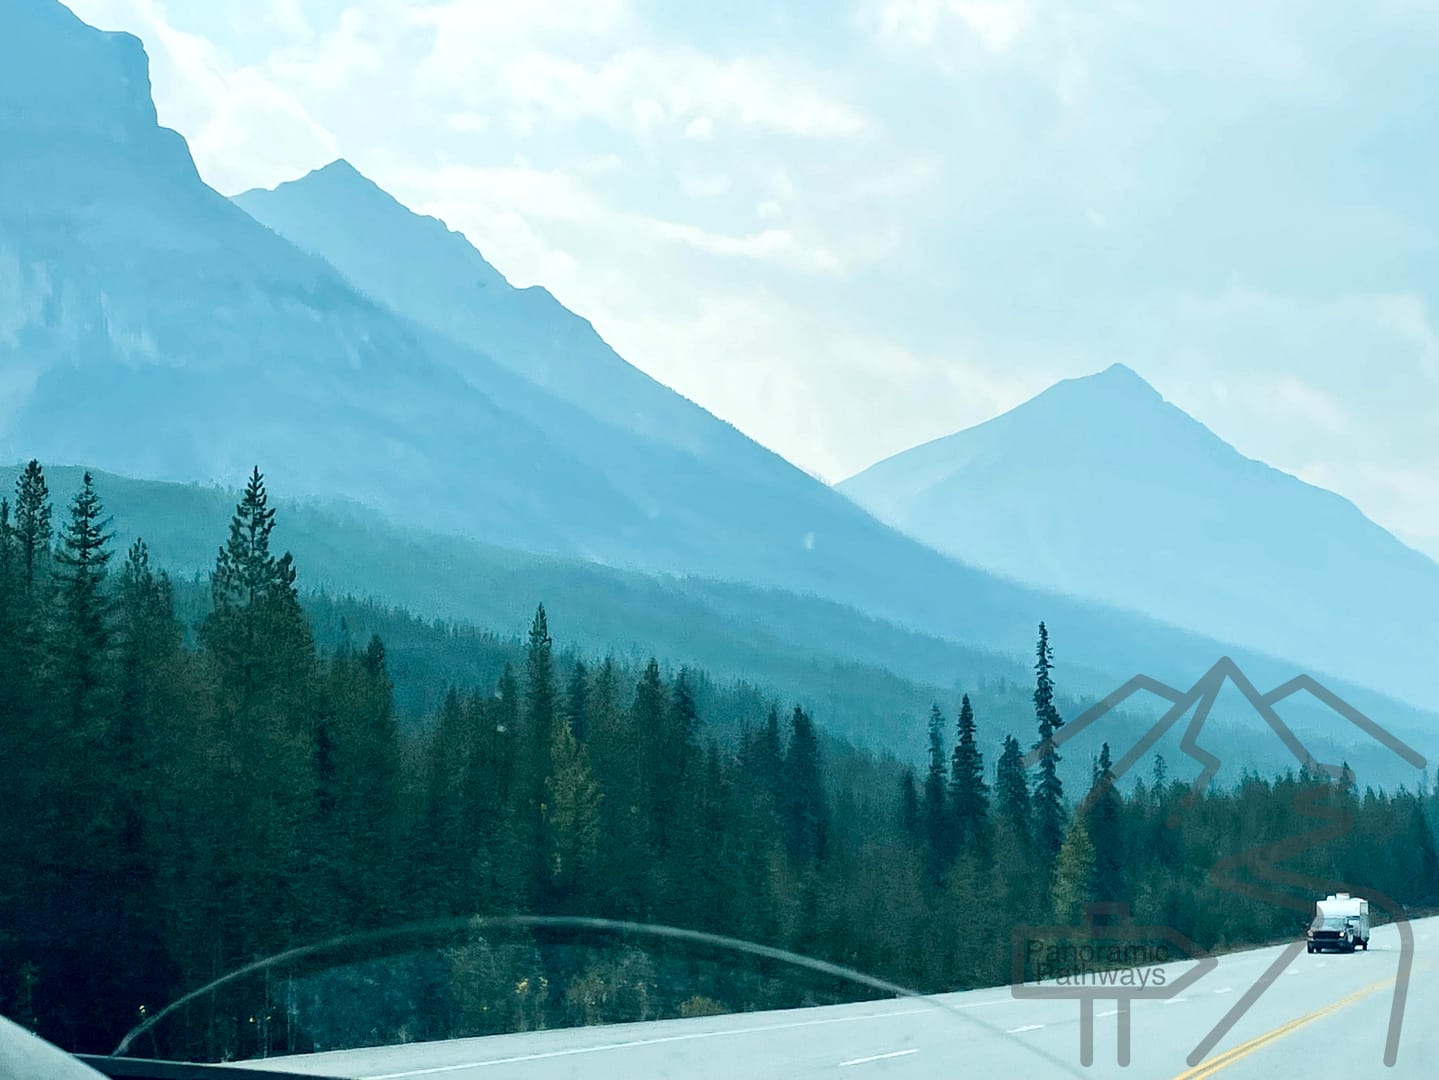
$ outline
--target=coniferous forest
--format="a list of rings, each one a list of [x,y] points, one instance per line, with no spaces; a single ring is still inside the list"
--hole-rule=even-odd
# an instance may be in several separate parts
[[[153,565],[142,541],[114,551],[102,495],[89,479],[68,506],[52,507],[42,468],[33,461],[0,506],[0,1012],[69,1050],[108,1053],[130,1029],[179,996],[258,959],[327,939],[445,917],[522,914],[596,916],[705,931],[796,952],[929,993],[1007,981],[1011,927],[1022,924],[1075,924],[1088,900],[1127,900],[1138,924],[1172,927],[1209,950],[1296,936],[1306,920],[1295,909],[1228,891],[1209,874],[1219,861],[1314,829],[1299,808],[1306,797],[1353,820],[1345,835],[1297,855],[1286,867],[1315,880],[1362,883],[1416,909],[1439,903],[1439,794],[1364,790],[1300,772],[1213,787],[1196,800],[1158,757],[1140,781],[1114,784],[1107,745],[1093,762],[1091,791],[1065,791],[1052,754],[1027,767],[1025,755],[1057,732],[1055,643],[1038,627],[1031,729],[1007,732],[998,761],[983,760],[985,720],[964,696],[913,734],[928,759],[917,771],[826,738],[823,717],[692,671],[566,654],[555,646],[544,605],[491,682],[429,687],[440,706],[415,724],[401,716],[384,640],[318,632],[258,471],[249,480],[202,596]],[[795,1005],[874,992],[788,977],[774,965],[623,939],[604,941],[536,930],[508,934],[476,926],[420,951],[362,956],[343,971],[287,968],[201,999],[132,1051],[215,1060],[371,1043]],[[543,598],[563,627],[564,597]]]

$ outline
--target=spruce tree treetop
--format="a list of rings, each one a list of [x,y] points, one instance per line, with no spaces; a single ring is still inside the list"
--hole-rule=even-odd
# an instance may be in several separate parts
[[[946,772],[946,756],[944,742],[944,719],[938,703],[933,703],[929,719],[928,736],[928,764],[927,783],[935,786],[939,791],[943,791]]]
[[[1035,666],[1036,680],[1033,700],[1041,741],[1048,741],[1064,723],[1054,704],[1054,688],[1052,679],[1053,655],[1046,624],[1040,621]]]
[[[276,559],[269,546],[276,512],[268,506],[268,497],[262,474],[255,466],[231,521],[229,540],[220,548],[211,582],[213,603],[217,610],[253,607],[281,590],[293,590],[295,577],[292,560],[288,554],[282,559]]]
[[[947,805],[948,765],[944,739],[944,717],[937,703],[932,706],[928,728],[929,760],[921,797],[921,817],[925,843],[926,864],[931,882],[937,884],[953,853],[951,824]]]
[[[82,487],[71,500],[69,517],[61,536],[61,543],[56,555],[57,562],[68,571],[61,577],[67,580],[73,577],[78,570],[93,569],[102,572],[112,554],[104,547],[114,534],[105,531],[110,525],[109,519],[103,517],[103,505],[94,487],[92,475],[88,471],[83,474]]]
[[[778,807],[783,789],[782,767],[784,748],[777,708],[771,704],[764,724],[755,736],[751,758],[754,777],[758,789],[768,799],[771,806]]]
[[[1112,757],[1109,744],[1106,740],[1101,746],[1100,752],[1095,760],[1092,772],[1092,783],[1097,786],[1103,782],[1107,776],[1112,783]]]
[[[1105,741],[1102,745],[1094,770],[1093,784],[1084,804],[1084,822],[1094,849],[1094,898],[1103,901],[1116,901],[1126,897],[1123,825],[1121,818],[1123,805],[1113,770],[1109,744]]]
[[[1058,774],[1059,756],[1053,742],[1056,732],[1064,723],[1054,704],[1054,690],[1052,678],[1053,656],[1046,625],[1041,621],[1036,652],[1034,701],[1038,738],[1033,748],[1040,752],[1039,773],[1033,795],[1034,825],[1040,853],[1048,859],[1056,857],[1065,838],[1065,813],[1062,782]]]
[[[299,603],[294,561],[289,552],[277,558],[271,547],[276,512],[270,507],[263,475],[254,468],[234,512],[226,543],[219,549],[211,579],[212,608],[200,629],[209,659],[215,664],[217,703],[231,731],[249,730],[248,736],[236,744],[252,767],[299,768],[305,743],[300,717],[309,713],[316,658],[310,624]]]
[[[165,572],[154,568],[145,541],[138,539],[132,543],[119,573],[118,606],[121,617],[122,631],[132,649],[154,649],[165,652],[180,644],[179,627],[173,616],[171,581]]]
[[[796,865],[826,858],[828,827],[818,739],[813,722],[803,708],[797,705],[791,715],[790,736],[784,759],[785,798],[783,803],[790,857]]]
[[[1027,838],[1030,830],[1031,802],[1028,780],[1023,763],[1023,753],[1019,741],[1012,735],[1006,735],[996,771],[996,794],[998,815],[1022,838]]]
[[[364,668],[369,676],[377,679],[386,675],[385,662],[385,649],[381,638],[373,633],[366,647],[363,659]]]
[[[15,566],[15,556],[14,537],[11,521],[10,504],[8,498],[0,497],[0,595],[8,602],[10,598],[10,590],[13,586],[12,580]]]
[[[983,758],[977,744],[975,718],[969,697],[966,693],[962,698],[958,722],[958,736],[952,756],[949,799],[956,837],[961,847],[973,841],[982,841],[986,836],[988,825],[989,789],[984,776]]]
[[[554,700],[555,696],[553,650],[553,643],[549,633],[544,604],[539,604],[529,632],[526,651],[526,703],[531,732],[538,757],[536,764],[547,763],[554,735]],[[544,775],[539,775],[536,782],[542,782]]]
[[[109,640],[108,602],[102,588],[111,553],[107,546],[113,535],[89,471],[84,473],[81,489],[73,496],[58,551],[60,616],[56,647],[60,673],[75,721],[79,722],[98,684]]]
[[[525,665],[526,669],[524,722],[527,732],[521,765],[527,814],[530,818],[532,855],[536,859],[535,876],[537,881],[544,881],[544,867],[548,857],[545,851],[544,801],[547,781],[554,767],[552,758],[556,733],[554,669],[552,647],[544,604],[538,606],[528,635]]]
[[[529,634],[529,644],[532,649],[542,648],[547,650],[553,644],[548,631],[547,617],[544,604],[540,603],[537,608]]]
[[[32,594],[39,565],[48,551],[52,532],[52,509],[43,469],[37,460],[31,459],[16,483],[16,498],[13,529],[19,545],[21,558],[24,563],[24,581],[27,598]]]

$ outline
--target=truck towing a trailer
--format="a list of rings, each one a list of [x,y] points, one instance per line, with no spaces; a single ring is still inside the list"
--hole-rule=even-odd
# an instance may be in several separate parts
[[[1368,949],[1370,933],[1369,901],[1340,892],[1316,902],[1315,916],[1307,932],[1307,952],[1312,953],[1330,950],[1353,952],[1358,948]]]

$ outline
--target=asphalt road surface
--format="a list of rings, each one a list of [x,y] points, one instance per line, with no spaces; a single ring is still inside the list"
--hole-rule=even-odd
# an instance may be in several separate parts
[[[1006,988],[841,1006],[586,1028],[357,1050],[244,1063],[359,1080],[563,1080],[799,1080],[814,1077],[854,1080],[1087,1077],[1250,1080],[1325,1075],[1426,1080],[1439,1074],[1439,918],[1415,921],[1413,963],[1395,1064],[1386,1069],[1384,1060],[1401,949],[1397,927],[1375,928],[1368,953],[1307,955],[1301,944],[1291,962],[1246,1009],[1241,1007],[1249,991],[1282,957],[1284,946],[1222,956],[1215,968],[1168,1000],[1134,1000],[1130,1007],[1130,1063],[1118,1063],[1122,1012],[1114,999],[1094,1002],[1092,1065],[1082,1064],[1081,1005],[1075,1000],[1018,999]],[[1234,1022],[1191,1063],[1191,1054],[1231,1014]],[[1180,963],[1165,969],[1172,984],[1191,965]]]

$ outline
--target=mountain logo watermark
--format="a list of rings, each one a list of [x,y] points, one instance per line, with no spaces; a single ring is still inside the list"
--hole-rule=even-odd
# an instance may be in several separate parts
[[[1419,771],[1428,767],[1423,755],[1306,673],[1262,693],[1230,657],[1222,657],[1186,691],[1139,674],[1084,711],[1027,755],[1024,764],[1030,768],[1137,694],[1147,692],[1169,702],[1169,708],[1092,789],[1081,808],[1114,786],[1192,709],[1191,718],[1179,741],[1182,752],[1202,766],[1186,795],[1185,806],[1196,803],[1220,771],[1222,759],[1197,743],[1224,684],[1232,684],[1310,776],[1327,779],[1327,784],[1300,788],[1293,805],[1297,816],[1317,823],[1302,834],[1221,857],[1209,870],[1208,883],[1237,896],[1312,916],[1314,899],[1338,891],[1364,897],[1395,924],[1401,943],[1383,1055],[1385,1066],[1395,1065],[1413,964],[1413,932],[1402,904],[1364,884],[1306,876],[1283,866],[1297,856],[1338,840],[1348,833],[1353,821],[1340,807],[1324,804],[1332,786],[1353,780],[1345,766],[1319,762],[1277,712],[1279,703],[1305,692]],[[1119,1001],[1119,1065],[1129,1064],[1130,1004],[1134,999],[1170,997],[1197,980],[1219,963],[1176,932],[1162,928],[1129,926],[1127,904],[1089,905],[1081,927],[1025,927],[1015,932],[1011,989],[1016,997],[1075,998],[1081,1006],[1081,1062],[1088,1067],[1093,1061],[1094,1001],[1101,998]],[[1190,1067],[1197,1066],[1307,946],[1299,939],[1284,950],[1186,1056]],[[1136,965],[1097,946],[1120,941],[1182,944],[1184,957],[1198,959],[1195,966],[1175,980],[1162,959]],[[1117,917],[1116,926],[1097,925],[1102,915]],[[1079,949],[1087,942],[1091,952],[1065,952],[1065,944]],[[1181,827],[1182,814],[1167,821],[1172,830]]]

